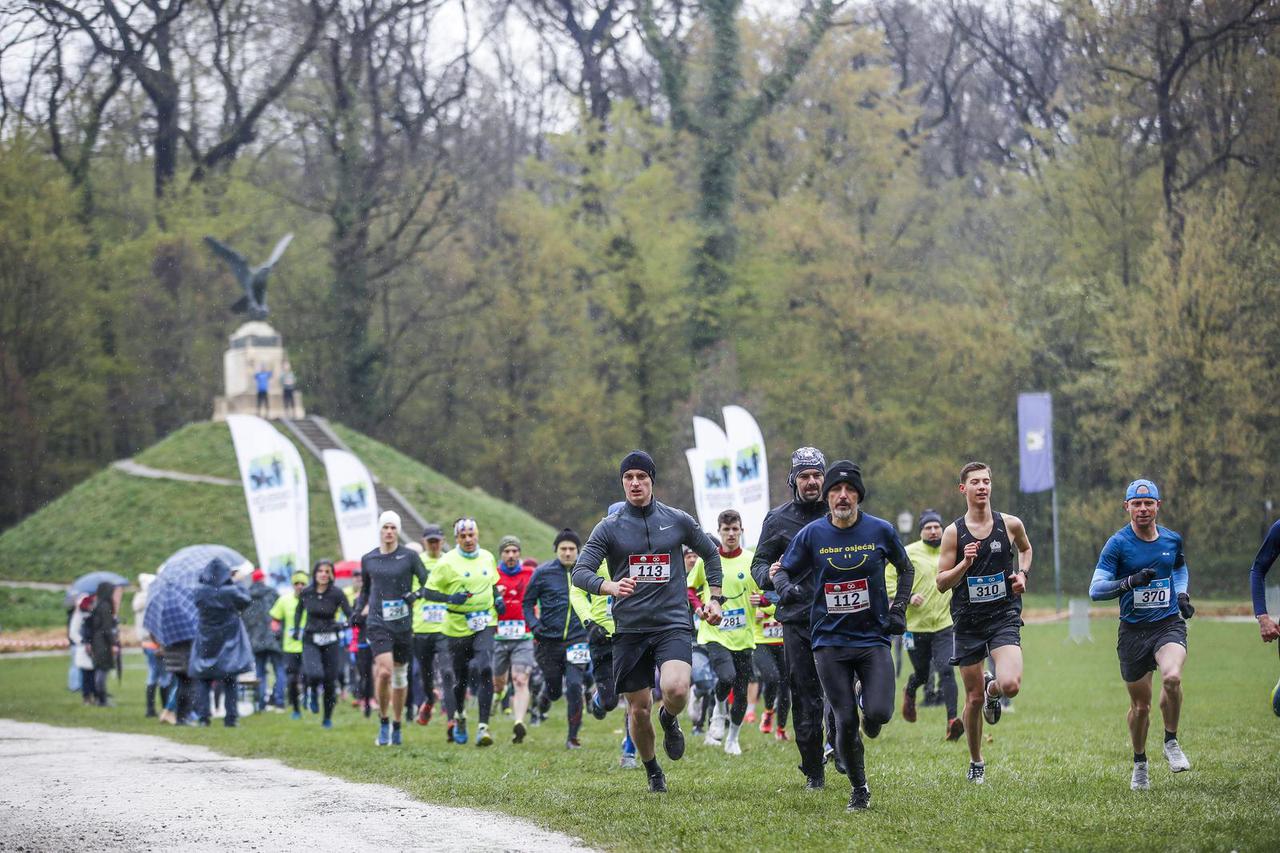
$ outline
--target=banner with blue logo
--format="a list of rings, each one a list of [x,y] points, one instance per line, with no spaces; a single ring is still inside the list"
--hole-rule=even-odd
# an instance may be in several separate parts
[[[1018,402],[1018,421],[1020,464],[1020,488],[1022,492],[1032,493],[1053,489],[1055,485],[1052,431],[1052,402],[1050,393],[1019,393]]]

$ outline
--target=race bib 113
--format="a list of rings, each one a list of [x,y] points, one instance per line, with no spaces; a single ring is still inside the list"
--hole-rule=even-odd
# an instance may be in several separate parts
[[[629,576],[638,583],[668,583],[671,578],[671,559],[669,554],[641,554],[629,556]]]

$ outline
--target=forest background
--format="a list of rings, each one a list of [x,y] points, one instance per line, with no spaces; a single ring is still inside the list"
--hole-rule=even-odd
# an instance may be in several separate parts
[[[521,505],[551,523],[588,529],[617,494],[616,459],[636,445],[656,455],[660,496],[688,507],[690,416],[741,403],[755,413],[767,438],[775,502],[784,498],[788,453],[803,443],[861,462],[870,489],[867,511],[886,517],[931,506],[958,516],[957,469],[972,457],[994,465],[996,506],[1028,520],[1041,572],[1050,566],[1048,494],[1017,494],[1016,394],[1053,392],[1065,586],[1083,589],[1104,539],[1123,524],[1122,487],[1136,476],[1155,478],[1167,497],[1162,521],[1185,535],[1195,591],[1244,598],[1245,574],[1271,512],[1280,455],[1280,287],[1276,287],[1280,175],[1280,3],[1260,0],[1032,0],[1005,3],[810,1],[752,6],[733,0],[9,0],[0,12],[0,529],[12,525],[92,472],[211,412],[237,293],[201,238],[211,233],[259,262],[286,230],[296,237],[270,283],[271,322],[282,332],[309,408],[390,443],[451,476]]]

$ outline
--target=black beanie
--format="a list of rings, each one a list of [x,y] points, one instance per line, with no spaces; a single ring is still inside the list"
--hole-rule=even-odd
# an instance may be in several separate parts
[[[565,541],[569,541],[575,544],[579,549],[583,546],[580,536],[573,530],[569,528],[563,528],[555,538],[552,547],[558,549],[559,544]]]
[[[620,467],[620,476],[624,474],[629,470],[641,470],[646,472],[652,480],[656,482],[656,468],[652,457],[643,450],[634,450],[623,457]]]
[[[840,483],[848,483],[859,495],[859,504],[866,500],[866,491],[862,481],[862,474],[859,466],[851,461],[847,460],[838,460],[830,465],[825,472],[823,483],[822,498],[825,502],[831,489]]]
[[[919,518],[918,529],[921,529],[929,523],[934,522],[944,526],[941,514],[937,511],[933,509],[924,509]]]

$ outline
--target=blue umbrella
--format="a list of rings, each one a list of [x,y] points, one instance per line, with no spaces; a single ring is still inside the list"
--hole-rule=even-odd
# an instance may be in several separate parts
[[[101,582],[110,583],[114,586],[126,586],[130,583],[128,579],[116,573],[107,571],[94,571],[77,578],[71,585],[64,597],[64,606],[69,608],[74,605],[77,598],[83,594],[95,594]]]
[[[246,563],[246,559],[233,549],[218,545],[194,545],[180,550],[167,559],[157,571],[157,577],[148,590],[148,601],[143,620],[144,626],[161,645],[167,646],[194,640],[196,636],[198,615],[194,600],[194,592],[199,582],[200,573],[214,558],[220,558],[234,569]]]

